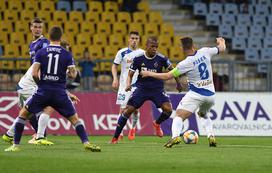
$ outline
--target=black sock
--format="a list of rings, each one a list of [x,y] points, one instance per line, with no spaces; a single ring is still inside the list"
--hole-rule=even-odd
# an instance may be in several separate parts
[[[15,125],[15,129],[14,140],[14,144],[19,144],[21,139],[22,134],[24,129],[25,123],[25,119],[24,119],[20,117],[19,118]]]
[[[30,117],[32,118],[29,119],[31,125],[34,129],[37,134],[38,126],[38,120],[36,116],[34,115]]]
[[[123,129],[127,122],[128,118],[122,114],[120,117],[119,117],[117,126],[115,131],[114,138],[118,138]]]
[[[166,120],[170,117],[172,112],[165,112],[163,111],[160,116],[156,121],[157,124],[161,124],[162,122]]]

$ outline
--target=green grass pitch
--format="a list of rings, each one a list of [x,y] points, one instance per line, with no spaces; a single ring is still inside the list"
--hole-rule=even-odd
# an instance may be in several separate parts
[[[111,137],[109,136],[98,136],[90,137],[91,141],[98,144],[102,147],[102,153],[85,152],[77,136],[49,136],[49,139],[55,142],[55,146],[35,146],[26,144],[30,136],[24,136],[21,147],[22,151],[13,153],[3,151],[9,145],[0,140],[0,173],[7,173],[11,172],[18,173],[75,173],[108,173],[112,172],[121,173],[173,173],[177,172],[182,173],[237,173],[272,173],[272,137],[217,137],[218,148],[209,148],[206,137],[201,137],[198,144],[185,145],[183,143],[170,149],[166,149],[162,147],[169,137],[160,138],[153,136],[136,136],[136,140],[131,142],[125,138],[122,142],[116,145],[107,144]]]

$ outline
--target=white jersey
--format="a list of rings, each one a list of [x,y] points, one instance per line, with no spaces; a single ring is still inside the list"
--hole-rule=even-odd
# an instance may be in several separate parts
[[[120,83],[119,87],[126,87],[126,82],[130,66],[133,61],[134,57],[135,57],[144,53],[144,50],[140,49],[134,50],[132,50],[127,47],[125,48],[123,48],[118,51],[114,60],[114,64],[121,65],[121,72],[119,81]],[[135,72],[135,73],[132,79],[132,83],[133,85],[136,81],[138,76],[138,72]]]
[[[214,94],[215,90],[213,82],[213,76],[211,62],[211,57],[214,55],[219,53],[219,51],[217,47],[209,48],[207,46],[196,51],[195,55],[187,56],[186,59],[178,63],[177,67],[176,67],[178,71],[176,72],[179,74],[186,74],[188,78],[189,82],[189,86],[190,90],[204,96],[210,96]]]
[[[25,74],[20,80],[18,84],[19,88],[18,92],[20,92],[22,94],[27,94],[27,95],[31,94],[31,95],[36,91],[37,87],[37,86],[33,78],[32,73],[33,66],[32,64]]]

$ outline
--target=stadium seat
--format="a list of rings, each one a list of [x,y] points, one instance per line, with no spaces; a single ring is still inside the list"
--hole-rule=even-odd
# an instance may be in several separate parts
[[[146,1],[142,1],[137,4],[137,9],[144,12],[149,12],[150,11],[150,7],[148,2]]]
[[[155,23],[159,24],[163,23],[163,20],[160,12],[150,12],[148,16],[149,16],[149,23]]]
[[[54,12],[55,10],[55,3],[52,1],[42,1],[40,4],[41,9],[39,10]]]
[[[103,46],[107,45],[107,38],[105,34],[97,34],[93,35],[93,45],[98,45]]]
[[[48,27],[49,29],[54,26],[58,26],[63,27],[62,25],[63,23],[59,21],[49,21],[48,23]]]
[[[53,14],[53,20],[56,21],[63,22],[64,23],[68,21],[67,14],[65,11],[54,11]]]
[[[145,35],[158,36],[159,34],[158,24],[154,23],[148,23],[144,25],[144,27]]]
[[[103,7],[102,2],[96,1],[90,1],[89,3],[88,1],[88,6],[89,12],[96,12],[100,13],[103,12]]]
[[[15,11],[19,12],[19,11],[23,10],[23,8],[22,1],[14,0],[10,0],[6,2],[8,2],[8,9],[11,11]]]
[[[219,28],[219,35],[226,38],[232,38],[233,37],[233,33],[232,26],[228,25],[220,25]]]
[[[169,47],[159,46],[158,48],[158,52],[167,57],[169,57],[168,48]],[[159,43],[160,43],[160,42],[159,41]]]
[[[3,11],[7,9],[6,1],[0,1],[0,11]]]
[[[238,14],[237,17],[237,24],[239,25],[243,25],[250,26],[251,24],[251,16],[247,14]]]
[[[173,46],[175,47],[179,47],[181,44],[180,40],[181,36],[174,36],[173,39]]]
[[[81,22],[81,27],[80,32],[83,33],[87,33],[92,35],[96,33],[95,26],[96,25],[92,22],[83,22],[82,24]]]
[[[249,36],[248,27],[244,25],[236,25],[234,28],[234,36],[236,37],[247,38]]]
[[[267,61],[272,62],[272,48],[263,48],[265,49],[261,49],[261,61]]]
[[[108,23],[101,22],[97,23],[97,33],[100,34],[110,35],[111,33],[111,24],[109,23]]]
[[[25,44],[24,33],[18,33],[14,32],[10,34],[10,44],[17,45],[19,45],[17,46],[21,45]]]
[[[229,25],[233,26],[236,25],[236,21],[235,16],[237,15],[233,14],[226,14],[222,15],[222,23],[220,24],[225,25]]]
[[[0,58],[3,55],[3,50],[2,50],[1,42],[0,42]],[[0,35],[0,39],[1,39],[1,35]],[[1,40],[0,41],[1,41]]]
[[[102,13],[101,14],[101,21],[107,23],[111,23],[112,24],[116,22],[115,13],[113,12],[104,12]]]
[[[233,3],[225,3],[224,6],[224,13],[227,14],[238,14],[238,8],[237,4]]]
[[[62,10],[63,11],[70,12],[71,10],[71,6],[70,2],[66,1],[58,1],[57,4],[57,10]]]
[[[34,17],[34,11],[30,11],[24,10],[18,13],[20,14],[19,17],[20,15],[20,20],[23,21],[30,22]]]
[[[21,46],[21,57],[25,58],[29,58],[30,57],[29,52],[29,45],[28,44],[24,44],[22,45]]]
[[[250,26],[249,30],[250,28],[250,37],[259,38],[263,38],[264,36],[264,31],[262,26],[256,25],[252,25],[254,26]]]
[[[28,1],[30,2],[27,1],[23,4],[25,5],[24,10],[29,11],[37,12],[39,10],[38,1],[30,1],[32,2]]]
[[[69,21],[71,22],[78,23],[82,23],[83,21],[83,13],[79,11],[73,11],[69,13]]]
[[[111,1],[108,1],[104,2],[104,4],[105,10],[103,11],[110,12],[114,12],[115,13],[119,11],[118,4],[119,3]]]
[[[67,23],[65,23],[64,28],[64,33],[66,34],[75,35],[75,34],[79,33],[78,23],[77,25],[77,23],[69,22]]]
[[[159,43],[159,49],[162,47],[168,48],[172,46],[171,36],[167,35],[159,35],[158,39]]]
[[[252,15],[253,21],[253,25],[255,25],[266,26],[267,24],[266,20],[266,16],[264,15],[254,15],[253,17]]]
[[[114,46],[116,46],[120,47],[124,46],[124,40],[123,35],[119,34],[113,34],[109,36],[109,45]]]
[[[86,12],[87,10],[87,6],[85,1],[73,1],[73,10],[78,11]]]
[[[247,61],[251,61],[258,62],[259,60],[259,54],[257,49],[253,49],[249,48],[245,50],[245,60]]]
[[[268,48],[272,49],[272,37],[265,37],[264,39],[263,37],[264,47],[264,48]]]
[[[86,48],[81,45],[72,45],[72,53],[75,60],[78,60],[82,58],[83,57],[83,53],[85,49]]]
[[[244,6],[246,5],[244,4],[240,4],[239,8],[239,12],[242,13],[246,13],[252,15],[254,15],[254,6],[252,4]]]
[[[270,14],[269,10],[269,6],[267,5],[260,4],[256,4],[255,7],[255,15],[263,15],[268,16]]]
[[[271,25],[272,27],[272,15],[269,15],[267,16],[268,20],[268,25]]]
[[[91,57],[95,59],[102,59],[103,57],[103,50],[101,45],[92,45],[88,46],[88,52],[89,52]]]
[[[270,3],[270,1],[266,0],[259,0],[258,3],[258,4],[269,5]]]
[[[90,12],[85,13],[85,21],[88,22],[96,23],[100,22],[100,17],[98,12],[94,12],[88,11]]]
[[[246,47],[246,42],[245,38],[238,37],[234,37],[233,39],[232,37],[232,49],[235,50],[244,50]]]
[[[12,80],[13,81],[17,83],[21,80],[20,79],[25,75],[21,73],[16,74],[18,73],[14,74],[13,73]],[[27,67],[29,67],[28,65]],[[29,63],[30,63],[30,62],[29,61]]]
[[[5,10],[4,13],[4,19],[7,21],[13,22],[12,21],[14,22],[19,20],[18,13],[17,11],[13,11]]]
[[[105,46],[104,54],[104,58],[106,59],[113,60],[115,57],[119,47],[117,46],[112,46],[114,45],[110,46]]]
[[[100,74],[97,78],[97,85],[101,91],[107,91],[111,90],[112,86],[111,87],[112,79],[110,75]],[[101,69],[104,69],[104,67],[101,67]]]
[[[218,14],[213,14],[209,13],[208,15],[207,13],[206,20],[206,25],[211,26],[219,26],[220,24],[220,15]]]
[[[3,45],[9,44],[8,43],[8,32],[2,32],[1,30],[0,39],[0,46]]]
[[[121,23],[117,22],[113,24],[113,30],[112,28],[113,34],[118,34],[127,35],[128,31],[127,33],[127,24],[125,23]]]
[[[29,44],[32,40],[33,42],[33,38],[32,33],[28,32],[26,35],[26,43],[28,43]]]
[[[101,70],[102,71],[107,73],[111,71],[112,63],[112,62],[105,61],[107,62],[102,62],[100,63],[101,65],[100,64]],[[111,84],[110,86],[108,82],[107,85],[106,84],[104,89],[103,87],[102,90],[109,91],[111,87]],[[99,84],[100,87],[104,85]],[[105,81],[103,82],[105,83]]]
[[[118,22],[127,23],[125,24],[131,23],[131,16],[129,12],[118,12],[117,15],[117,20]]]
[[[31,65],[29,60],[29,56],[27,57],[22,57],[22,55],[19,56],[26,59],[20,60],[16,60],[15,65],[16,70],[27,70]]]
[[[130,23],[129,26],[129,32],[134,31],[138,31],[140,35],[143,35],[143,28],[142,24],[138,23]]]
[[[265,37],[272,37],[272,25],[269,25],[265,27]]]
[[[0,32],[3,33],[9,33],[13,32],[13,29],[12,22],[8,20],[3,20],[5,21],[0,21]]]
[[[223,5],[220,3],[209,3],[209,13],[212,14],[222,14],[223,12]]]
[[[81,34],[77,34],[76,38],[77,42],[76,40],[77,45],[88,46],[91,44],[91,39],[89,34],[85,33],[79,33]]]
[[[145,12],[134,12],[133,15],[133,22],[136,23],[140,23],[144,24],[147,23],[147,16]]]
[[[184,56],[180,48],[181,47],[170,47],[169,54],[169,56],[170,60],[175,61],[182,61],[184,58]]]
[[[174,36],[174,28],[172,23],[164,23],[161,25],[160,32],[163,36],[164,35]]]
[[[205,3],[199,2],[195,2],[197,3],[194,3],[193,7],[193,11],[194,15],[201,16],[205,16],[208,12],[207,5]]]
[[[72,34],[68,34],[70,33],[66,34],[63,34],[62,39],[63,40],[67,41],[70,45],[75,45],[76,42],[75,41],[74,35]]]
[[[17,45],[12,44],[8,44],[4,46],[4,53],[3,57],[12,58],[19,57],[19,46]]]
[[[37,17],[41,18],[44,22],[48,22],[51,21],[52,17],[51,19],[51,12],[49,11],[40,11],[40,9],[37,13]]]
[[[256,49],[261,49],[262,47],[262,42],[260,38],[249,37],[247,40],[248,44],[247,48]]]

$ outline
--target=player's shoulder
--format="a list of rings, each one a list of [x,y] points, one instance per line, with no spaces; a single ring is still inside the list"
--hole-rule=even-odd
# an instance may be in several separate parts
[[[168,60],[169,58],[162,54],[158,52],[157,54],[157,58],[158,57],[162,60]]]
[[[132,55],[136,57],[143,56],[144,56],[145,51],[142,49],[138,49],[134,51],[133,50]]]
[[[125,48],[122,48],[116,53],[122,56],[123,57],[128,53],[133,52],[127,47],[123,47]]]

